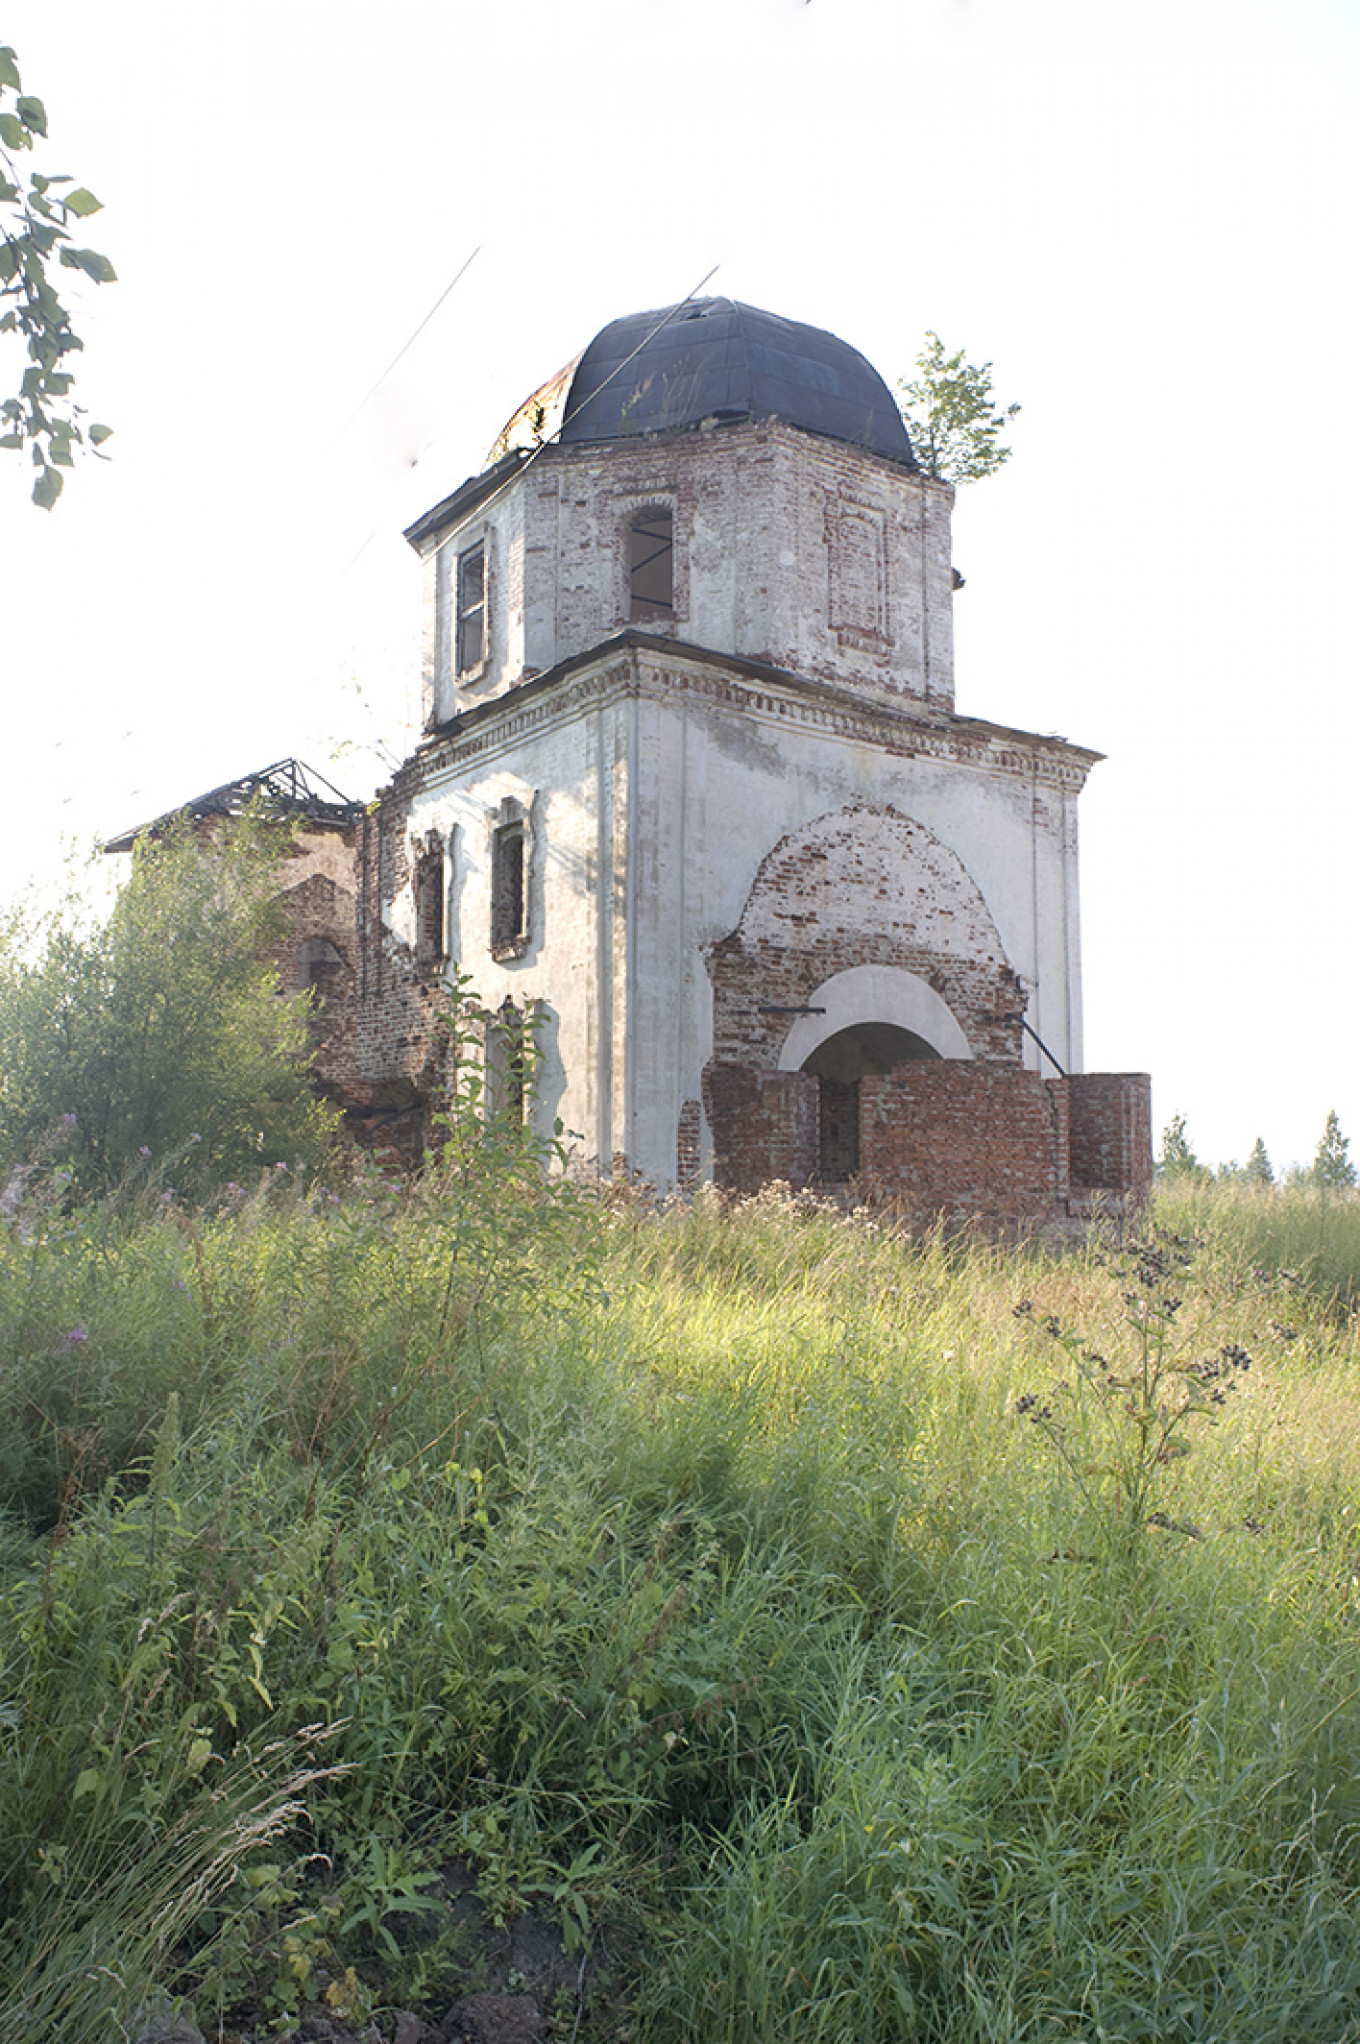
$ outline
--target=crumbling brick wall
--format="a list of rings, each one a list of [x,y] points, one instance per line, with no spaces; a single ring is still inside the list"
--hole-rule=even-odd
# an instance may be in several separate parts
[[[1150,1191],[1153,1174],[1150,1076],[1139,1073],[1072,1074],[1068,1081],[1071,1105],[1071,1175],[1073,1188],[1100,1190],[1145,1199]]]
[[[762,863],[736,930],[711,948],[708,965],[714,988],[714,1061],[774,1067],[793,1012],[808,1004],[818,988],[841,971],[868,964],[902,968],[926,982],[948,1005],[976,1055],[1020,1065],[1023,998],[982,895],[954,853],[923,825],[890,808],[849,807],[785,837]]]
[[[447,1040],[442,959],[419,962],[413,949],[389,930],[383,906],[412,881],[403,807],[367,817],[360,828],[356,850],[356,972],[354,978],[352,1031],[343,1064],[318,1058],[319,1075],[344,1101],[353,1132],[413,1162],[429,1140],[429,1113],[443,1083]]]
[[[941,1060],[907,1064],[860,1081],[860,1177],[870,1192],[899,1201],[918,1219],[976,1217],[999,1221],[1045,1223],[1066,1212],[1069,1179],[1067,1096],[1065,1082],[1046,1083],[1035,1073],[991,1061]]]
[[[818,1158],[818,1080],[808,1074],[755,1069],[737,1064],[713,1064],[705,1075],[705,1105],[714,1136],[714,1174],[717,1185],[741,1193],[752,1193],[776,1179],[800,1188],[816,1177]]]

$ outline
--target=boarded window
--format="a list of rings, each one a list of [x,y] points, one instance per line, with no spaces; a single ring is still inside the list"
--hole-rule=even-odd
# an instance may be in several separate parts
[[[526,827],[521,819],[500,826],[493,835],[491,941],[493,954],[499,956],[521,951],[527,942]]]
[[[638,621],[670,619],[674,618],[674,574],[673,515],[669,509],[654,508],[634,516],[628,529],[628,559],[631,619]]]
[[[459,555],[457,565],[457,611],[456,628],[458,673],[467,673],[481,666],[486,652],[486,564],[484,543],[478,544]]]

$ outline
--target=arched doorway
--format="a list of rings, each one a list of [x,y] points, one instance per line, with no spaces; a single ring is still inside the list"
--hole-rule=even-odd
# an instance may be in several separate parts
[[[939,1058],[940,1052],[920,1034],[890,1023],[870,1022],[845,1026],[822,1040],[803,1062],[800,1070],[817,1078],[819,1094],[818,1137],[818,1178],[827,1183],[851,1178],[859,1169],[859,1082],[865,1075],[884,1073],[905,1062]]]

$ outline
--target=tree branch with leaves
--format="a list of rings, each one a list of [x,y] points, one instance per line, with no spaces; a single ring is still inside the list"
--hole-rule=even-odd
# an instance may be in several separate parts
[[[992,365],[967,363],[962,349],[948,354],[938,334],[929,330],[917,362],[917,378],[899,384],[901,408],[915,454],[926,474],[959,484],[992,475],[1010,456],[1011,451],[1001,437],[1021,408],[1018,403],[999,408],[992,395]]]
[[[113,430],[97,423],[82,428],[83,409],[72,398],[73,377],[65,363],[84,344],[72,327],[70,310],[53,285],[53,271],[66,267],[98,283],[113,281],[116,274],[109,258],[73,242],[71,225],[102,209],[100,200],[68,176],[29,171],[26,185],[16,157],[47,137],[47,116],[42,100],[24,94],[14,49],[0,45],[0,309],[0,334],[13,334],[23,343],[28,359],[16,395],[0,400],[0,448],[21,452],[27,447],[38,471],[32,501],[50,510],[63,488],[62,470],[73,466],[75,447],[86,442],[96,451]]]

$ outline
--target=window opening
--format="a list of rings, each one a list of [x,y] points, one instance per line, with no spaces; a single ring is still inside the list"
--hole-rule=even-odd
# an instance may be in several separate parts
[[[334,944],[323,938],[314,938],[303,943],[298,956],[299,983],[313,992],[317,1005],[323,1004],[327,996],[337,985],[345,966],[343,956]]]
[[[419,965],[430,965],[440,963],[445,955],[445,872],[443,844],[437,833],[431,832],[415,863],[413,881],[416,916],[416,954]]]
[[[522,820],[498,827],[494,835],[493,848],[491,945],[494,956],[522,949],[527,940],[526,857],[526,829]]]
[[[482,665],[486,646],[486,595],[485,544],[480,543],[460,555],[457,564],[457,666],[460,673],[468,672]]]
[[[527,1065],[524,1015],[508,995],[490,1022],[488,1049],[488,1073],[493,1114],[516,1125],[523,1125],[527,1091]]]
[[[628,555],[631,619],[642,621],[674,618],[673,515],[669,509],[653,508],[634,517],[628,529]]]

